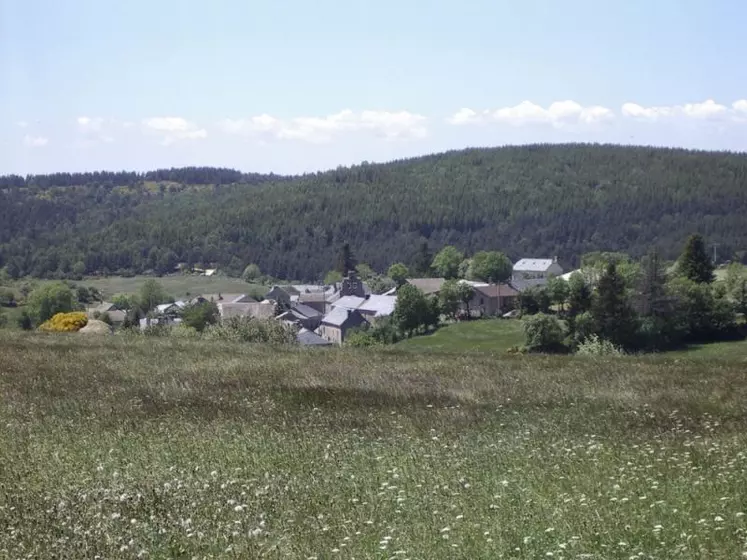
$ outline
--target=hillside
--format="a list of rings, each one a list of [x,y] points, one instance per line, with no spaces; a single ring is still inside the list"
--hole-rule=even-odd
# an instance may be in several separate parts
[[[449,242],[464,250],[501,249],[514,259],[524,255],[557,255],[567,267],[576,263],[580,254],[595,250],[619,250],[638,255],[655,246],[666,257],[675,257],[687,235],[698,230],[726,257],[747,250],[747,155],[638,147],[575,145],[539,145],[531,146],[463,150],[383,164],[366,164],[293,178],[242,174],[228,170],[173,170],[149,174],[92,174],[0,179],[0,261],[15,273],[43,276],[74,273],[168,271],[178,262],[210,262],[238,272],[248,262],[256,262],[264,272],[278,277],[311,280],[333,267],[340,244],[348,241],[359,259],[380,270],[395,261],[410,261],[423,240],[434,250]]]

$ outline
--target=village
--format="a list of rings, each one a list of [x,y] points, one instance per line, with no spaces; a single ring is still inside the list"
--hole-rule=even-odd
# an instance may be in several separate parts
[[[296,339],[301,346],[330,346],[343,344],[351,330],[364,328],[392,315],[397,302],[397,293],[403,285],[412,285],[427,296],[437,297],[447,280],[442,277],[430,278],[407,278],[403,283],[380,294],[373,293],[370,287],[352,268],[341,281],[330,284],[273,284],[261,301],[244,293],[224,293],[202,294],[187,300],[181,300],[157,305],[147,317],[140,318],[138,327],[142,331],[158,325],[180,325],[182,311],[188,307],[207,302],[215,303],[221,320],[236,318],[250,318],[262,320],[277,320],[297,330]],[[550,258],[523,258],[514,264],[510,279],[502,284],[461,279],[457,282],[471,286],[471,300],[460,303],[460,318],[513,317],[517,314],[518,296],[525,290],[546,284],[551,277],[566,277],[556,257]],[[87,309],[87,314],[91,320],[105,315],[114,327],[122,326],[128,313],[112,302],[105,301]],[[217,272],[211,268],[210,276]]]

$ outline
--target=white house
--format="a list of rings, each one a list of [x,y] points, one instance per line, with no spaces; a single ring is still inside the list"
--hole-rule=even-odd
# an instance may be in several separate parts
[[[559,276],[563,274],[563,270],[557,261],[557,257],[550,259],[543,259],[525,258],[518,261],[513,267],[512,280],[516,282],[531,280],[533,284],[539,285],[543,285],[550,276]]]

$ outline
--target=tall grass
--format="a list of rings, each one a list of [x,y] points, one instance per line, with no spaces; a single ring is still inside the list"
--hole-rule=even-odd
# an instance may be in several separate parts
[[[0,558],[423,558],[741,558],[746,550],[746,388],[743,363],[629,358],[583,360],[569,357],[429,355],[395,350],[373,351],[286,349],[189,340],[4,334],[0,342]]]

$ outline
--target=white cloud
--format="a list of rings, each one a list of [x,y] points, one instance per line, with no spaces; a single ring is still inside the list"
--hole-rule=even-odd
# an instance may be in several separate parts
[[[480,121],[480,115],[475,111],[469,108],[462,108],[456,112],[453,116],[447,119],[448,123],[456,125],[469,124],[475,123]]]
[[[24,145],[28,147],[35,148],[40,148],[45,146],[49,143],[49,139],[42,136],[38,136],[26,135],[23,140]]]
[[[622,114],[627,117],[645,120],[657,120],[660,118],[668,117],[672,115],[673,111],[671,107],[662,106],[660,107],[646,107],[633,103],[625,103],[622,107]]]
[[[207,131],[203,128],[199,128],[196,124],[179,117],[154,117],[142,120],[142,124],[146,132],[161,136],[163,145],[169,145],[180,140],[190,140],[203,139],[207,137]]]
[[[747,99],[743,99],[741,100],[735,101],[732,105],[733,110],[737,112],[738,113],[743,113],[747,114]]]
[[[285,140],[295,140],[316,143],[328,142],[338,135],[346,132],[368,131],[390,140],[413,138],[423,138],[427,136],[426,120],[424,116],[404,111],[394,112],[365,110],[359,113],[347,109],[325,117],[300,117],[284,120],[265,114],[238,120],[225,119],[219,124],[225,133],[251,135],[262,134]]]
[[[18,121],[17,123],[16,121],[16,126],[20,127],[21,128],[27,128],[29,125],[30,124],[26,121]]]
[[[645,107],[634,103],[625,103],[622,107],[622,115],[633,119],[653,122],[668,119],[672,120],[676,119],[683,120],[688,119],[710,121],[734,119],[743,110],[747,113],[747,100],[741,100],[734,103],[731,108],[709,99],[700,103],[689,103],[682,105],[660,106]]]
[[[702,103],[687,104],[682,107],[682,111],[686,116],[694,118],[703,119],[717,118],[725,115],[728,111],[726,106],[719,104],[712,100],[707,100]]]
[[[600,106],[593,106],[585,107],[572,100],[553,102],[547,109],[530,101],[523,101],[515,106],[483,111],[479,113],[469,108],[463,108],[446,120],[448,123],[456,125],[484,123],[492,121],[517,126],[532,124],[549,124],[556,127],[581,124],[589,125],[605,121],[614,118],[614,113],[610,109]]]

